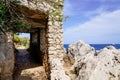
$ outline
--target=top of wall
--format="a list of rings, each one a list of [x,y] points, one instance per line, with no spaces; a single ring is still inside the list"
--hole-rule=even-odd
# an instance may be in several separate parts
[[[50,10],[52,9],[53,10],[57,9],[55,10],[62,8],[63,6],[63,0],[22,0],[21,3],[21,5],[25,6],[31,9],[36,10],[36,9],[42,12],[46,13]]]
[[[25,17],[26,21],[28,21],[30,24],[31,22],[32,28],[38,28],[36,27],[45,28],[46,20],[47,22],[48,15],[52,15],[54,12],[55,11],[56,12],[57,10],[57,13],[61,13],[63,8],[63,0],[21,0],[21,4],[20,7],[21,5],[21,10]]]

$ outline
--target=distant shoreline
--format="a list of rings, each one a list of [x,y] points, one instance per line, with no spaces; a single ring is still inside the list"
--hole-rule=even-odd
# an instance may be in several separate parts
[[[88,44],[93,47],[97,50],[103,49],[104,47],[109,46],[113,46],[117,49],[120,49],[120,44]],[[69,45],[70,44],[64,44],[64,48],[68,49]]]

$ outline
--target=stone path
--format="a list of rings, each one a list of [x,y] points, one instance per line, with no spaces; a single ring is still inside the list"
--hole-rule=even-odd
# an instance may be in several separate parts
[[[14,76],[14,80],[48,80],[46,78],[45,69],[43,68],[44,67],[39,64],[40,63],[35,63],[30,56],[28,52],[24,49],[19,49],[19,51],[18,49],[19,53],[17,53],[16,58],[16,62],[15,66],[16,64]]]

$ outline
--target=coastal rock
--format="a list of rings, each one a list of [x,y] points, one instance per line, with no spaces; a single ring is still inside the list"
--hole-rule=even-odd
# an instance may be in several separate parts
[[[104,47],[111,50],[115,50],[116,48],[112,46],[106,46],[108,47]]]
[[[95,53],[95,49],[89,45],[85,43],[83,41],[79,41],[74,44],[69,45],[68,50],[68,52],[65,58],[63,58],[67,61],[68,59],[69,63],[74,64],[75,61],[79,61],[77,60],[82,57],[83,56],[84,56],[89,53],[94,54]]]
[[[71,51],[69,47],[69,51],[74,52],[74,56],[71,56],[75,58],[75,62],[71,69],[72,71],[72,69],[76,72],[73,72],[77,75],[76,76],[75,80],[120,80],[120,50],[118,50],[114,47],[112,46],[108,46],[104,48],[99,51],[95,51],[90,48],[90,46],[86,48],[86,46],[80,46],[80,42],[81,43],[80,41],[77,46],[75,44],[74,46],[72,45]]]
[[[77,76],[73,79],[76,80],[120,80],[120,50],[115,48],[116,47],[110,46],[108,46],[98,51],[95,51],[94,48],[93,48],[81,41],[78,42],[69,46],[68,50],[68,54],[65,55],[68,56],[64,58],[68,60],[68,62],[70,62],[74,60],[74,62],[71,68],[68,69],[73,72],[75,72],[73,73]]]

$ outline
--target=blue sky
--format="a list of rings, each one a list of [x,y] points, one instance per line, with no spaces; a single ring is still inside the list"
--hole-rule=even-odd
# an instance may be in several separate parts
[[[63,12],[64,16],[69,16],[69,18],[65,21],[63,22],[64,34],[64,43],[66,44],[73,43],[79,40],[82,40],[87,43],[91,44],[95,43],[93,44],[112,43],[120,43],[120,0],[64,0],[64,8]]]
[[[19,33],[19,37],[25,37],[30,38],[30,34],[28,33]]]

